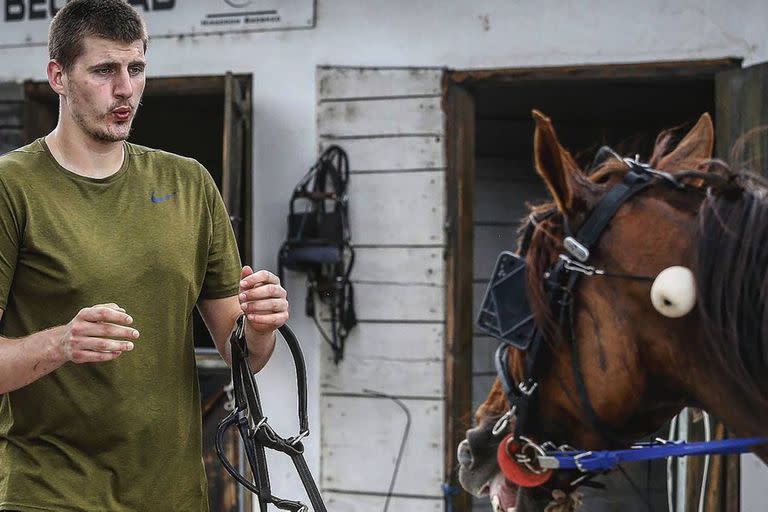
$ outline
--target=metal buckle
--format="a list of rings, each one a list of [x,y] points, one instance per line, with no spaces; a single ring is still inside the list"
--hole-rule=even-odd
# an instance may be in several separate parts
[[[520,382],[518,386],[519,389],[521,393],[522,393],[526,396],[531,396],[538,386],[538,382],[531,382],[530,386],[523,382]]]
[[[542,474],[548,470],[540,465],[540,458],[546,456],[546,454],[542,447],[538,445],[528,438],[520,435],[518,438],[526,444],[521,447],[520,453],[515,456],[517,462],[525,466],[530,471],[535,474]],[[532,453],[527,454],[524,452],[532,450]],[[535,468],[533,464],[535,460],[536,466]]]
[[[546,441],[539,446],[546,451],[553,451],[557,450],[557,445],[551,441]]]
[[[236,406],[236,402],[234,394],[234,383],[230,378],[230,381],[223,389],[226,395],[226,401],[223,407],[225,411],[233,411]]]
[[[558,258],[564,262],[564,267],[566,270],[578,272],[583,274],[587,276],[600,275],[604,275],[605,271],[601,269],[575,261],[563,254],[560,254]]]
[[[308,429],[299,433],[297,436],[290,440],[288,442],[289,445],[294,446],[300,442],[301,440],[309,435],[309,431]]]
[[[591,456],[593,453],[592,451],[588,451],[574,456],[574,462],[579,470],[584,473],[588,472],[588,470],[583,467],[581,463],[581,459]]]
[[[245,316],[243,313],[238,319],[236,323],[235,335],[239,338],[243,337],[244,336],[245,326]]]
[[[622,160],[630,169],[637,168],[641,169],[644,173],[664,179],[677,188],[680,189],[684,188],[684,184],[677,180],[672,174],[652,168],[649,164],[640,162],[639,159],[639,155],[636,155],[635,158],[623,158]]]
[[[496,436],[500,435],[506,428],[510,420],[515,416],[516,410],[516,406],[511,406],[513,407],[498,419],[492,430],[492,435]]]
[[[540,456],[538,459],[538,463],[542,470],[555,469],[559,469],[560,466],[557,458],[553,456]]]
[[[574,257],[578,260],[582,262],[586,262],[589,258],[590,254],[589,250],[584,245],[579,242],[572,236],[569,236],[564,239],[563,243],[567,251]]]
[[[255,425],[252,429],[254,433],[260,429],[267,424],[267,422],[268,418],[265,416],[256,424]]]

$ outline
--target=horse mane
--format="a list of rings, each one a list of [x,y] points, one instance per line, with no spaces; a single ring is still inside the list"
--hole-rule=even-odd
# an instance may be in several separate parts
[[[719,171],[729,173],[729,186],[721,188],[712,187],[700,208],[696,255],[693,270],[697,285],[697,303],[705,331],[704,350],[709,358],[748,396],[759,397],[768,411],[768,381],[765,377],[768,367],[768,244],[768,187],[764,180],[746,171],[733,171],[721,162]]]
[[[704,196],[698,211],[698,229],[694,241],[696,252],[692,270],[697,284],[697,308],[702,320],[704,336],[701,349],[720,372],[742,388],[743,393],[760,398],[768,410],[768,348],[768,182],[745,169],[737,170],[718,158],[682,162],[683,169],[674,175]],[[527,255],[527,286],[529,298],[536,322],[544,331],[546,339],[553,343],[563,339],[563,332],[548,303],[544,287],[545,273],[562,251],[563,227],[559,215],[538,224],[532,236]],[[677,142],[677,128],[660,133],[648,163],[654,168]],[[628,167],[621,161],[612,157],[588,176],[597,185],[613,175],[627,173]],[[552,202],[528,207],[534,216],[554,208]],[[526,218],[521,224],[521,236],[527,225]]]

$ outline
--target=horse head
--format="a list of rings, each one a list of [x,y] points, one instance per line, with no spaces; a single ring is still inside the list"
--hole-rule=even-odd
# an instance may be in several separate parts
[[[591,450],[626,446],[658,429],[684,406],[699,406],[720,418],[738,436],[765,436],[768,432],[768,279],[768,189],[760,179],[712,158],[714,130],[708,113],[676,144],[672,144],[674,132],[661,133],[647,166],[605,151],[587,173],[560,143],[550,119],[535,111],[534,159],[536,168],[554,202],[534,207],[527,228],[525,260],[527,297],[538,329],[543,333],[539,356],[532,361],[529,352],[510,348],[503,361],[511,383],[523,383],[532,370],[537,384],[521,433],[537,443],[548,442]],[[500,473],[495,455],[503,435],[516,430],[519,413],[500,426],[499,419],[510,411],[510,403],[498,378],[487,399],[476,412],[476,424],[459,447],[460,479],[466,490],[477,495],[490,494],[497,510],[524,509],[529,500],[541,508],[553,488],[571,490],[575,475],[557,471],[540,489],[522,493]],[[648,185],[617,204],[584,261],[571,261],[566,240],[602,211],[633,168],[648,176]],[[580,273],[574,285],[556,294],[553,307],[551,275],[564,258]],[[755,451],[765,460],[768,452],[763,446]],[[553,285],[565,289],[567,280]]]

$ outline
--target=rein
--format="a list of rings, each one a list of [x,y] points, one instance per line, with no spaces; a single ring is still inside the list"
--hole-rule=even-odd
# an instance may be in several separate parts
[[[690,443],[661,440],[651,443],[634,444],[630,449],[596,451],[581,451],[566,445],[558,446],[550,442],[538,444],[525,436],[530,426],[530,411],[536,406],[538,382],[536,370],[548,348],[543,330],[535,323],[528,300],[525,276],[526,255],[535,230],[540,222],[557,214],[557,209],[553,208],[538,215],[532,214],[523,233],[519,256],[508,252],[501,254],[485,295],[477,326],[502,342],[495,354],[495,367],[510,408],[496,423],[492,430],[493,436],[504,437],[498,448],[497,458],[501,469],[507,479],[522,487],[537,487],[545,484],[556,470],[577,470],[583,474],[570,483],[572,489],[596,475],[616,468],[620,463],[692,455],[742,453],[754,446],[768,442],[768,438],[756,438]],[[593,428],[610,447],[629,444],[599,418],[588,396],[582,372],[574,322],[574,292],[580,280],[586,277],[615,278],[651,282],[656,278],[649,276],[612,272],[589,265],[590,251],[621,206],[630,199],[654,184],[663,183],[679,190],[686,190],[685,184],[674,176],[632,159],[620,159],[630,168],[621,181],[604,195],[575,234],[571,232],[567,218],[563,219],[565,251],[544,274],[544,285],[547,301],[565,335],[563,339],[571,345],[573,374],[581,404]],[[510,347],[524,351],[523,378],[517,383],[509,371],[508,356]],[[516,418],[515,432],[506,434],[511,419]]]
[[[268,423],[263,411],[256,382],[247,360],[248,350],[245,335],[245,319],[241,314],[230,337],[232,365],[232,382],[234,390],[234,411],[219,424],[215,439],[216,452],[224,467],[234,479],[257,496],[261,512],[267,512],[267,504],[273,504],[279,509],[294,512],[308,512],[308,507],[301,502],[282,499],[273,495],[271,490],[265,448],[278,451],[289,456],[294,464],[315,512],[328,512],[305,460],[302,439],[310,433],[307,412],[307,388],[306,367],[298,340],[286,324],[279,329],[293,356],[297,376],[299,432],[296,436],[284,438],[278,435]],[[254,478],[249,480],[233,467],[224,452],[223,441],[226,431],[236,425]]]

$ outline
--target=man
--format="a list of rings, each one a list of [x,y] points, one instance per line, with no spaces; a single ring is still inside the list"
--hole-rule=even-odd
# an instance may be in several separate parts
[[[0,510],[29,511],[207,511],[206,484],[201,454],[200,402],[194,362],[191,314],[197,305],[222,356],[229,361],[228,338],[239,315],[247,314],[246,335],[254,369],[263,367],[274,349],[274,331],[289,318],[285,291],[274,274],[240,266],[234,236],[221,199],[209,174],[197,161],[126,143],[145,85],[146,28],[136,11],[121,0],[73,0],[58,12],[50,27],[48,80],[61,101],[57,127],[45,137],[0,158],[0,504]]]

